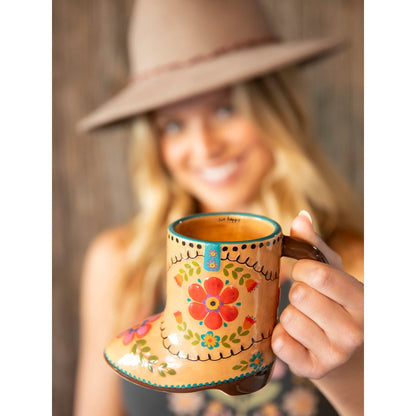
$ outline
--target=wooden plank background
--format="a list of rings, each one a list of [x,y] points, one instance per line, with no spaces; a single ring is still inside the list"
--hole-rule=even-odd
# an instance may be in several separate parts
[[[127,174],[127,146],[128,129],[123,125],[88,135],[77,135],[75,125],[79,119],[120,89],[128,74],[125,39],[129,13],[133,4],[133,0],[53,0],[53,415],[71,416],[78,343],[78,303],[80,272],[84,253],[89,242],[100,230],[126,220],[131,216],[135,208]],[[306,67],[303,71],[306,86],[310,93],[312,103],[310,107],[319,141],[339,169],[348,179],[362,197],[363,189],[363,0],[261,0],[280,34],[287,39],[330,34],[342,35],[350,40],[350,47],[338,55]]]

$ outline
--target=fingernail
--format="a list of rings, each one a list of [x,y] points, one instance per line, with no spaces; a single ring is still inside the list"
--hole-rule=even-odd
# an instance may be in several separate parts
[[[275,330],[275,334],[273,334],[272,343],[272,349],[273,351],[276,355],[280,352],[283,347],[284,340],[279,331],[278,335],[276,329]]]
[[[301,210],[298,215],[300,215],[304,216],[308,218],[311,224],[313,224],[312,218],[308,211],[304,210]]]

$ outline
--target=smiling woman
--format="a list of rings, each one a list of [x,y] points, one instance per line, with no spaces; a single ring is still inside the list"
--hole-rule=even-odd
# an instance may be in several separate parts
[[[169,172],[182,188],[198,200],[203,211],[219,211],[227,209],[234,211],[247,210],[245,206],[252,198],[258,184],[270,169],[273,163],[272,153],[253,125],[233,105],[230,91],[221,90],[160,109],[155,113],[156,125],[160,125],[160,144],[162,159]]]

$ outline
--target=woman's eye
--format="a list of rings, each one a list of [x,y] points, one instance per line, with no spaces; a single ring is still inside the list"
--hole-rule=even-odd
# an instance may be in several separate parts
[[[178,134],[181,130],[183,126],[183,123],[179,121],[175,120],[171,120],[164,124],[162,128],[162,133],[168,135],[174,135]]]
[[[217,108],[215,113],[217,114],[215,115],[221,119],[226,119],[232,116],[235,112],[234,107],[230,104],[228,105],[223,105]]]

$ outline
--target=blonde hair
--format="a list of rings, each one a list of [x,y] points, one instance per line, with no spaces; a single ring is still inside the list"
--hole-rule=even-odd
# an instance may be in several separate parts
[[[362,229],[362,217],[359,206],[348,186],[331,167],[327,160],[312,141],[300,93],[292,87],[298,84],[294,70],[285,70],[278,73],[235,85],[232,89],[232,97],[238,111],[250,119],[270,146],[274,157],[274,166],[262,182],[258,195],[252,206],[252,211],[271,217],[280,223],[285,233],[289,233],[291,221],[301,209],[306,209],[311,213],[316,230],[326,239],[336,230],[343,229],[353,230],[360,233]],[[126,259],[128,272],[120,279],[116,296],[116,307],[120,314],[115,319],[125,322],[133,317],[138,310],[144,315],[152,313],[157,301],[165,296],[165,263],[166,227],[172,221],[182,216],[196,212],[198,203],[172,180],[162,165],[155,133],[149,115],[141,115],[133,123],[130,168],[138,206],[138,214],[129,224],[131,237]]]

